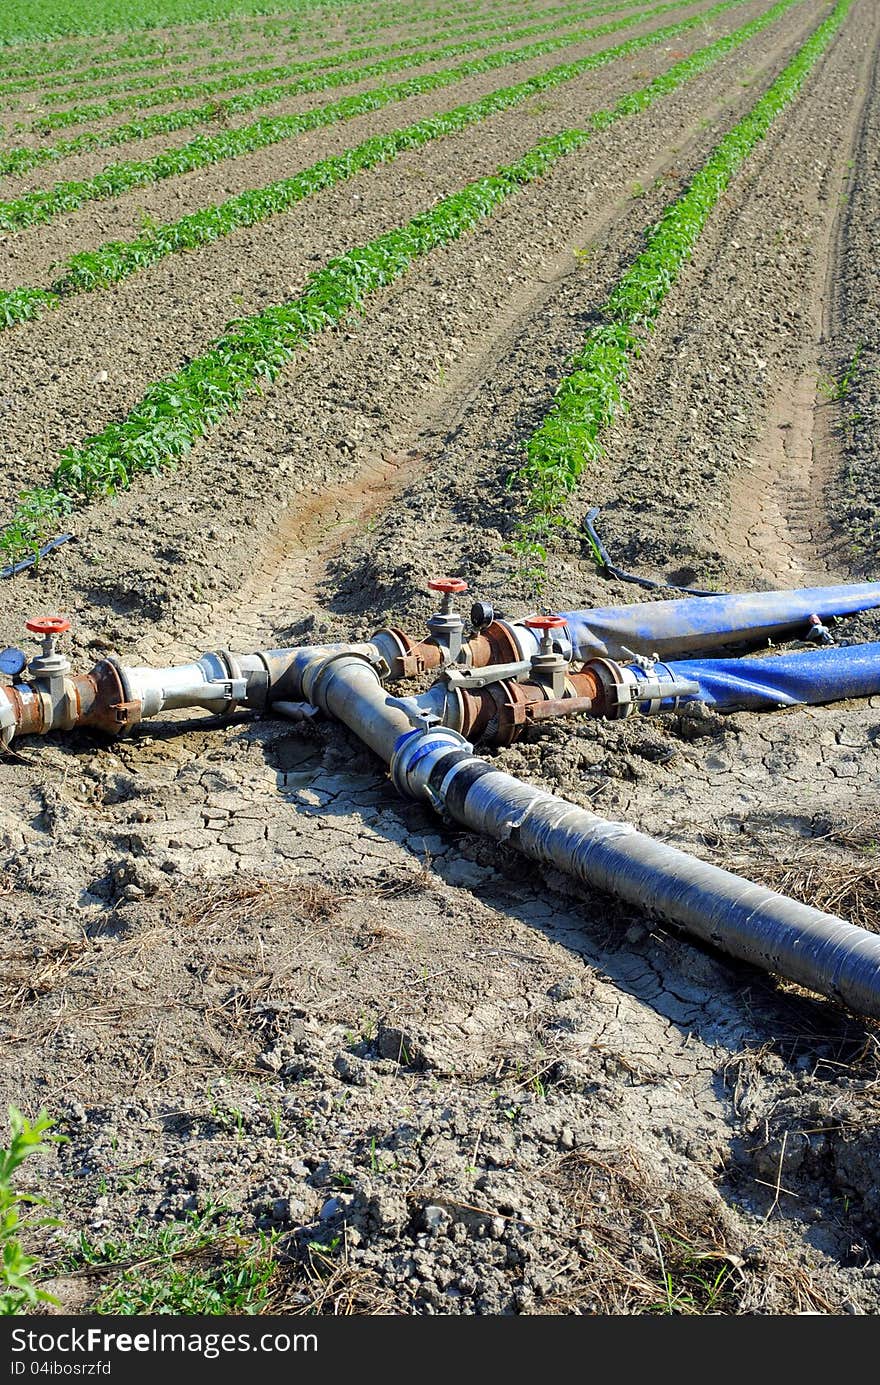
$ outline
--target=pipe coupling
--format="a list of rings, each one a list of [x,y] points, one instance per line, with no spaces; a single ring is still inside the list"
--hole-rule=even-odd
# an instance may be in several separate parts
[[[18,719],[14,708],[4,689],[0,688],[0,748],[5,749],[11,744],[17,729]]]
[[[450,765],[473,757],[473,746],[455,730],[445,728],[415,729],[404,733],[396,743],[390,765],[392,781],[400,793],[407,797],[428,800],[435,808],[442,809],[442,801],[436,785],[437,772],[441,761],[449,759]]]

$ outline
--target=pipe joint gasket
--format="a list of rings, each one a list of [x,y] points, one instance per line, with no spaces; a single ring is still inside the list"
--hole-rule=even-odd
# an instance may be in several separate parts
[[[248,680],[243,677],[241,666],[236,656],[226,649],[215,650],[215,656],[225,668],[230,680],[230,690],[234,692],[244,686],[244,697],[231,697],[225,700],[227,704],[222,710],[221,715],[226,718],[232,717],[235,713],[247,699],[247,688]]]
[[[453,820],[460,821],[466,798],[474,784],[486,775],[492,773],[492,766],[482,760],[462,752],[453,752],[447,759],[455,761],[446,770],[437,790],[443,814]],[[438,773],[443,762],[437,764]]]
[[[250,669],[246,676],[246,689],[245,702],[248,707],[257,712],[265,712],[269,703],[270,680],[268,669],[264,666],[257,669]]]

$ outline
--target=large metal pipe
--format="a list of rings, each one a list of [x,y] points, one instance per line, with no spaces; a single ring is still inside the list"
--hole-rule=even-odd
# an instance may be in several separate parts
[[[413,730],[397,699],[388,697],[373,666],[362,656],[338,657],[327,665],[318,654],[303,671],[301,694],[347,725],[390,762],[393,780],[402,793],[427,801],[440,812],[470,828],[514,845],[537,862],[553,865],[591,887],[604,890],[680,927],[727,953],[843,1003],[865,1015],[880,1017],[880,938],[845,921],[750,882],[636,831],[626,824],[611,822],[490,767],[458,733],[447,729]]]
[[[880,1018],[880,939],[855,926],[749,882],[618,823],[608,821],[490,767],[458,732],[441,727],[412,728],[413,709],[427,719],[441,714],[449,689],[442,686],[417,699],[396,699],[384,689],[389,665],[380,647],[369,645],[268,651],[237,658],[222,651],[176,669],[125,669],[110,659],[84,678],[72,679],[60,671],[36,692],[23,684],[0,690],[0,738],[7,744],[16,730],[44,731],[75,723],[117,731],[170,707],[199,706],[227,712],[241,701],[259,710],[280,700],[318,708],[348,726],[389,766],[399,791],[428,802],[438,811],[472,829],[513,844],[538,862],[554,865],[584,883],[609,892],[674,923],[724,951],[840,1001],[865,1014]],[[40,710],[31,714],[29,697]]]

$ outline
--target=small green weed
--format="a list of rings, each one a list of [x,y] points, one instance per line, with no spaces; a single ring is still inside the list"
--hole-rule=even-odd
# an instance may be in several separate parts
[[[820,375],[817,384],[817,388],[824,398],[830,402],[839,402],[846,399],[851,385],[858,375],[863,346],[859,345],[848,364],[844,368],[838,378],[831,373]]]
[[[725,1312],[725,1296],[731,1274],[731,1266],[729,1260],[715,1252],[702,1251],[671,1233],[659,1233],[651,1222],[659,1257],[663,1289],[663,1296],[655,1302],[647,1305],[644,1310],[647,1314],[672,1315],[701,1315]]]
[[[136,1225],[127,1239],[94,1241],[82,1233],[78,1252],[68,1258],[62,1269],[70,1272],[82,1266],[107,1270],[113,1280],[99,1295],[91,1309],[98,1314],[127,1315],[157,1314],[200,1315],[255,1314],[265,1310],[277,1271],[276,1245],[279,1233],[262,1233],[255,1239],[244,1238],[237,1223],[218,1224],[221,1208],[211,1207],[180,1221],[158,1228],[145,1224]]]
[[[14,1186],[14,1177],[29,1156],[47,1149],[49,1145],[63,1137],[48,1134],[53,1124],[45,1111],[41,1111],[32,1125],[17,1108],[11,1106],[8,1111],[10,1135],[9,1146],[0,1150],[0,1315],[17,1315],[41,1303],[57,1303],[53,1296],[38,1287],[33,1278],[35,1258],[26,1254],[21,1241],[21,1234],[30,1227],[55,1224],[50,1219],[33,1217],[26,1209],[46,1206],[46,1200],[36,1195],[22,1192]]]

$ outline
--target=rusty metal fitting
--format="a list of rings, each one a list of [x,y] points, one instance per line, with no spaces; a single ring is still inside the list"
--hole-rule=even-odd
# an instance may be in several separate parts
[[[623,719],[639,709],[637,703],[632,700],[630,694],[636,681],[633,674],[623,665],[614,660],[602,658],[597,658],[584,665],[580,675],[590,675],[596,686],[595,715],[607,719]]]
[[[101,731],[112,736],[120,736],[132,730],[141,721],[142,705],[140,700],[132,696],[125,669],[112,657],[100,662],[86,675],[81,675],[70,680],[76,687],[79,699],[79,712],[77,724]]]
[[[496,619],[478,634],[472,636],[467,645],[469,656],[468,665],[473,668],[483,668],[498,664],[505,664],[517,662],[523,657],[511,625]]]
[[[441,647],[434,639],[414,638],[397,627],[387,627],[371,635],[370,641],[382,654],[389,668],[391,681],[417,677],[439,670],[444,662]],[[522,656],[512,627],[496,619],[478,633],[473,634],[461,647],[462,664],[476,669],[521,661]]]
[[[454,720],[457,729],[471,742],[483,741],[499,745],[509,745],[521,737],[530,723],[557,717],[588,713],[595,714],[594,699],[601,691],[600,685],[590,673],[582,672],[566,677],[560,696],[549,697],[546,682],[505,679],[477,689],[451,685],[449,695],[456,705]]]
[[[0,737],[4,746],[8,746],[14,737],[20,735],[43,734],[51,728],[51,723],[47,723],[47,702],[31,684],[23,683],[0,688],[0,697],[4,698],[6,703],[0,715]]]
[[[442,657],[440,647],[431,639],[415,639],[396,627],[388,627],[373,634],[370,642],[378,649],[388,666],[390,681],[419,677],[425,673],[434,672],[441,667]]]
[[[624,719],[639,714],[653,716],[664,710],[674,710],[682,697],[692,698],[700,693],[698,682],[673,675],[667,667],[643,656],[634,656],[630,664],[620,664],[613,660],[600,658],[589,661],[582,671],[591,673],[600,685],[601,692],[597,701],[597,714],[609,719]]]
[[[140,721],[141,704],[129,696],[124,670],[113,659],[100,662],[88,675],[63,676],[51,694],[47,680],[40,678],[0,688],[0,742],[7,747],[16,736],[40,734],[77,727],[95,729],[114,736],[122,735]]]

